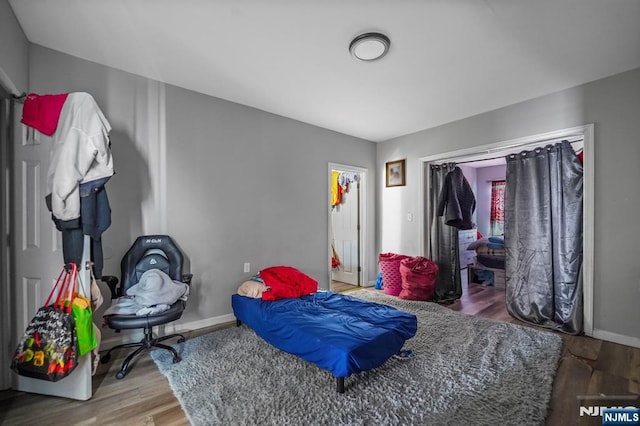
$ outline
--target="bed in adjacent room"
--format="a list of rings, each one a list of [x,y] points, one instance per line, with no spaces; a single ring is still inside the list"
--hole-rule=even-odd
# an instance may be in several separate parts
[[[469,265],[469,283],[480,283],[486,285],[494,286],[498,288],[505,288],[505,265],[506,253],[504,245],[504,237],[500,236],[487,237],[482,238],[468,245],[467,250],[473,250],[476,252],[474,264]]]

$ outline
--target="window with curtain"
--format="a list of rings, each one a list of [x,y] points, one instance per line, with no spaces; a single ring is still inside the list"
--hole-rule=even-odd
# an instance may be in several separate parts
[[[491,181],[491,198],[490,221],[490,235],[504,235],[504,199],[506,180]]]

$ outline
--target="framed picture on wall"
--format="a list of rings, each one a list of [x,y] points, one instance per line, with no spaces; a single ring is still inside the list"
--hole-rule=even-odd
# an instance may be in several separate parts
[[[403,160],[399,160],[386,163],[386,187],[403,186],[405,185],[405,159],[401,159]]]

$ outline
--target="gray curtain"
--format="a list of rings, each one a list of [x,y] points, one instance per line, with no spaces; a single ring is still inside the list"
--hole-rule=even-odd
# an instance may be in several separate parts
[[[583,323],[581,267],[583,259],[583,167],[569,142],[564,142],[508,156],[507,162],[505,202],[506,296],[507,308],[511,315],[521,320],[571,334],[577,334],[582,331]]]
[[[441,165],[431,165],[430,170],[430,181],[429,200],[430,204],[428,222],[430,226],[429,251],[428,258],[439,266],[436,282],[434,298],[436,302],[445,303],[453,302],[461,297],[462,291],[460,268],[458,253],[458,228],[446,225],[444,216],[437,216],[436,212],[446,175],[455,169],[455,162]]]

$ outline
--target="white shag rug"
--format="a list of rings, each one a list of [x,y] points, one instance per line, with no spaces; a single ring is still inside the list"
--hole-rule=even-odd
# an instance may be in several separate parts
[[[161,371],[168,379],[172,389],[193,425],[513,425],[539,425],[544,424],[562,344],[561,337],[550,332],[461,314],[433,303],[402,300],[379,292],[360,290],[348,295],[386,304],[417,315],[418,329],[416,336],[406,342],[404,348],[415,352],[414,358],[401,360],[392,358],[379,368],[352,376],[345,380],[346,393],[336,393],[336,380],[331,373],[299,358],[272,347],[246,326],[227,328],[174,345],[184,360],[174,365],[168,351],[154,350],[152,356]]]

